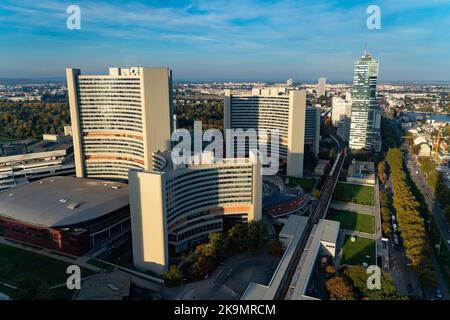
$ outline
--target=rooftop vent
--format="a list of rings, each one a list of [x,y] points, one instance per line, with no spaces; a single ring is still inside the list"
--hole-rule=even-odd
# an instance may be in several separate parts
[[[75,202],[71,202],[67,204],[67,208],[73,210],[79,207],[80,205],[79,203]]]

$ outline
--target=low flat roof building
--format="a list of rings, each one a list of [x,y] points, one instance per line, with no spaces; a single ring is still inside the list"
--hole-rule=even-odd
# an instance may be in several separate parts
[[[44,179],[20,186],[5,192],[0,192],[0,235],[35,245],[76,255],[80,255],[85,252],[129,227],[129,209],[128,186],[122,183],[63,176],[58,176]]]
[[[98,274],[82,282],[81,290],[76,294],[75,299],[78,300],[123,300],[129,297],[131,285],[131,276],[120,271],[116,271],[106,274]]]
[[[365,185],[375,185],[375,170],[373,162],[369,162],[359,161],[353,160],[349,168],[347,176],[347,182],[356,184]]]
[[[58,175],[73,175],[75,172],[75,167],[73,159],[72,137],[68,136],[57,136],[53,141],[32,139],[23,140],[0,143],[0,191],[9,189],[41,178]]]
[[[293,262],[294,258],[298,251],[299,245],[304,237],[305,231],[308,224],[308,219],[309,218],[295,215],[291,215],[280,233],[280,241],[286,248],[282,257],[268,285],[263,285],[252,282],[248,286],[241,298],[241,300],[269,300],[280,299],[281,290],[283,289],[283,284],[286,282],[288,275],[292,270],[294,266]]]

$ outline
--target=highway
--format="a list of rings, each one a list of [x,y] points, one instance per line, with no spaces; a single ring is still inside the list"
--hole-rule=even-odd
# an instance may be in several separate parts
[[[339,152],[336,156],[331,169],[324,183],[320,194],[315,204],[309,219],[308,226],[307,226],[302,240],[293,259],[294,268],[290,268],[290,272],[283,286],[280,291],[280,297],[285,300],[290,300],[291,297],[296,284],[296,279],[298,279],[298,273],[300,272],[299,263],[306,246],[311,236],[311,232],[313,228],[319,221],[319,220],[324,218],[330,204],[333,193],[341,171],[343,163],[347,154],[347,148],[344,144],[341,139],[331,134],[332,137],[337,143],[339,147]]]

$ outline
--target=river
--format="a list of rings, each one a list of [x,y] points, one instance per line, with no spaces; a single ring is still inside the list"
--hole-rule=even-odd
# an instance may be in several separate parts
[[[450,115],[446,114],[441,114],[423,113],[411,112],[407,112],[407,115],[411,117],[416,117],[417,120],[423,119],[440,121],[443,122],[450,122]]]

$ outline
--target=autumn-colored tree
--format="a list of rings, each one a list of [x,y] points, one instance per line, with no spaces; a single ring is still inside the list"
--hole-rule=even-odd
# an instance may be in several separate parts
[[[171,265],[168,270],[165,273],[163,276],[166,286],[173,286],[178,285],[181,281],[183,277],[182,270],[175,265]]]
[[[212,258],[210,257],[204,256],[200,256],[194,264],[194,267],[196,271],[198,276],[202,277],[204,276],[213,270],[215,265]]]
[[[337,276],[330,279],[325,282],[326,287],[331,299],[334,300],[351,300],[355,299],[353,289],[351,286],[344,278],[340,276]]]

